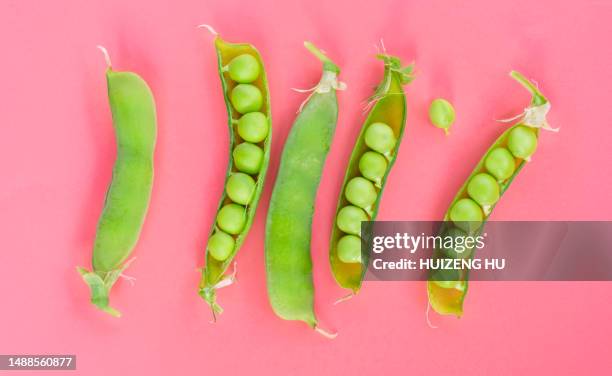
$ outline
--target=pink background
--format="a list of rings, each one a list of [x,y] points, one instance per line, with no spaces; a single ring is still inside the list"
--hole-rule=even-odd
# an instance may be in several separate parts
[[[549,122],[562,128],[559,134],[544,133],[534,161],[526,167],[493,213],[496,220],[611,220],[612,70],[612,2],[608,1],[275,1],[61,1],[3,0],[0,6],[1,85],[0,168],[0,353],[77,353],[79,375],[211,375],[228,374],[386,374],[394,371],[409,374],[575,374],[611,370],[612,287],[611,283],[473,283],[462,319],[431,316],[440,329],[430,329],[425,322],[426,294],[424,283],[368,283],[356,299],[334,307],[331,302],[345,293],[333,282],[327,259],[329,233],[346,162],[363,118],[359,108],[381,77],[381,63],[373,58],[380,37],[389,52],[416,63],[418,77],[407,89],[409,113],[406,135],[383,199],[379,220],[440,219],[458,187],[504,125],[493,121],[519,113],[530,97],[506,75],[513,67],[536,79],[553,104]],[[340,119],[319,192],[313,230],[313,252],[317,310],[322,326],[339,332],[338,338],[330,342],[298,322],[285,322],[274,316],[267,302],[263,258],[264,220],[281,149],[303,95],[289,89],[310,87],[319,79],[320,65],[301,45],[307,39],[324,48],[341,67],[348,90],[340,94]],[[210,22],[228,41],[249,41],[261,50],[269,76],[275,128],[270,175],[252,230],[238,257],[239,283],[220,292],[220,303],[226,310],[216,325],[209,324],[210,311],[196,293],[205,242],[215,211],[228,157],[226,119],[211,36],[194,25]],[[75,265],[89,266],[95,227],[111,172],[115,146],[105,88],[104,61],[95,44],[106,45],[117,69],[138,71],[151,85],[158,105],[159,129],[154,192],[148,218],[128,274],[138,278],[134,287],[121,280],[112,293],[112,303],[125,314],[119,321],[92,308],[87,289],[75,271]],[[457,108],[457,122],[449,138],[426,122],[426,106],[436,95],[450,99]]]

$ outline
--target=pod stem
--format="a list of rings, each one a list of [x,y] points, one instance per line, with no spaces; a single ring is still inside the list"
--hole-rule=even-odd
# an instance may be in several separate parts
[[[510,76],[518,82],[529,91],[532,95],[532,106],[539,106],[543,105],[549,101],[534,84],[528,79],[523,75],[517,71],[510,71]]]
[[[218,36],[218,34],[214,28],[210,25],[206,24],[201,24],[196,27],[198,28],[203,28],[208,30],[212,35],[217,36]]]
[[[91,290],[91,302],[99,309],[115,317],[120,317],[121,313],[117,310],[109,306],[109,292],[112,285],[105,282],[97,273],[89,271],[78,266],[77,270]]]
[[[305,41],[304,44],[305,48],[307,49],[320,60],[323,64],[323,69],[329,71],[335,72],[336,73],[340,73],[340,69],[330,58],[325,55],[325,53],[313,44],[311,42]]]
[[[112,65],[111,60],[109,54],[107,50],[104,46],[100,45],[95,46],[103,53],[106,64],[108,69],[112,69]]]

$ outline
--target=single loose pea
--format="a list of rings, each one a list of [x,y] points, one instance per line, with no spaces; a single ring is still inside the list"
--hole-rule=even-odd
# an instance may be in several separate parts
[[[386,124],[380,122],[376,122],[369,125],[365,133],[365,142],[367,146],[376,151],[382,154],[388,154],[394,147],[396,143],[396,138],[392,129]]]
[[[260,112],[251,112],[242,116],[238,121],[237,129],[240,137],[246,141],[253,143],[257,143],[263,141],[267,136],[269,131],[268,127],[268,123],[266,115]]]
[[[528,127],[524,126],[517,126],[509,133],[508,140],[508,147],[510,151],[515,157],[523,159],[528,159],[535,151],[537,147],[537,138],[534,131]]]
[[[514,173],[515,169],[515,160],[511,153],[505,148],[501,147],[497,147],[490,152],[487,156],[485,160],[485,167],[489,173],[495,177],[500,181],[508,179]]]
[[[481,207],[473,200],[469,198],[462,198],[455,203],[452,207],[449,215],[451,220],[460,228],[469,233],[479,228],[483,218],[483,213]]]
[[[258,146],[247,142],[243,142],[237,146],[233,151],[234,164],[239,171],[252,175],[259,173],[263,159],[263,150]]]
[[[227,259],[231,254],[233,250],[235,245],[235,241],[233,237],[222,231],[216,231],[210,238],[207,245],[207,249],[209,253],[215,260],[219,261],[223,261]]]
[[[367,208],[372,205],[375,201],[377,196],[375,188],[373,184],[368,180],[362,177],[353,177],[347,184],[345,191],[345,196],[349,202],[359,207],[363,208]]]
[[[240,233],[244,227],[246,220],[246,213],[244,207],[236,204],[231,203],[226,205],[222,207],[217,216],[217,224],[221,230],[233,235],[236,235]]]
[[[228,66],[228,71],[231,79],[239,83],[250,83],[256,80],[260,73],[260,65],[256,58],[249,54],[243,54],[232,59]]]
[[[429,116],[431,123],[435,126],[444,130],[445,134],[449,135],[449,130],[455,120],[455,111],[451,103],[446,100],[441,98],[438,98],[433,100],[429,108]]]
[[[364,177],[375,182],[377,186],[380,186],[381,181],[384,176],[386,172],[388,163],[384,156],[376,152],[368,151],[362,155],[359,161],[359,170]]]
[[[255,180],[250,176],[246,174],[242,173],[233,173],[229,178],[227,182],[226,188],[226,192],[229,198],[234,202],[243,205],[248,205],[252,200],[256,185]]]
[[[337,251],[338,257],[342,262],[347,263],[361,263],[361,240],[358,236],[352,235],[344,235],[338,242],[337,247]]]
[[[263,98],[260,90],[256,86],[249,84],[239,84],[232,90],[230,99],[232,104],[236,111],[242,114],[250,112],[258,111],[261,109],[263,102]]]
[[[361,231],[361,222],[370,220],[364,210],[355,206],[349,205],[342,208],[338,213],[337,217],[336,222],[339,228],[344,232],[354,235],[360,235]]]
[[[469,196],[482,206],[489,206],[495,204],[499,199],[500,192],[499,185],[493,176],[486,173],[479,173],[471,178],[468,184],[467,189]]]

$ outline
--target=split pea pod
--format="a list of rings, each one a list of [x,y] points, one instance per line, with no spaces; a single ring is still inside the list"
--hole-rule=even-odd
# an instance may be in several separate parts
[[[206,248],[205,263],[199,288],[199,294],[210,306],[214,316],[223,311],[216,301],[216,290],[234,282],[234,274],[227,276],[226,272],[246,237],[253,221],[264,184],[268,166],[271,140],[271,112],[268,87],[262,59],[255,47],[246,43],[229,43],[220,38],[214,30],[207,25],[202,25],[215,35],[215,48],[217,53],[219,73],[228,115],[228,124],[230,143],[230,152],[224,192],[221,197],[213,226],[210,233]]]
[[[325,161],[334,135],[338,114],[336,90],[343,89],[343,84],[338,82],[339,67],[312,44],[305,41],[305,47],[323,62],[323,72],[320,81],[303,104],[287,138],[282,154],[277,178],[272,194],[266,223],[265,252],[268,295],[273,310],[280,317],[286,320],[301,320],[324,335],[330,335],[318,327],[314,311],[314,289],[312,275],[312,263],[310,251],[312,223],[315,199]]]
[[[404,131],[406,119],[406,99],[403,86],[412,80],[413,65],[403,67],[399,58],[384,53],[376,56],[384,62],[384,76],[368,103],[371,108],[358,137],[351,155],[339,199],[331,236],[329,257],[334,278],[341,287],[351,290],[351,296],[357,293],[361,287],[363,277],[367,268],[369,256],[367,252],[362,252],[361,221],[375,221],[385,184],[389,173],[395,161]]]
[[[112,180],[106,194],[104,206],[98,222],[93,252],[92,271],[81,268],[76,268],[91,289],[91,302],[100,309],[114,316],[120,316],[120,312],[109,306],[109,294],[113,285],[130,263],[128,259],[139,237],[149,204],[152,189],[153,175],[153,158],[156,140],[156,113],[154,99],[146,82],[137,74],[130,72],[120,72],[112,69],[110,59],[105,49],[100,46],[107,63],[106,77],[107,81],[109,102],[112,114],[117,146],[117,154],[113,169]]]
[[[535,85],[515,70],[509,74],[532,94],[531,103],[517,123],[508,129],[496,140],[476,166],[453,200],[438,234],[444,237],[455,237],[476,236],[480,234],[495,205],[536,150],[541,129],[557,131],[549,126],[546,120],[546,116],[551,107],[549,102]],[[440,314],[451,314],[460,317],[463,313],[463,304],[468,288],[468,271],[452,271],[445,272],[435,271],[430,273],[428,284],[428,299],[433,309]],[[460,252],[453,248],[448,249],[435,249],[434,258],[473,258],[473,248]]]

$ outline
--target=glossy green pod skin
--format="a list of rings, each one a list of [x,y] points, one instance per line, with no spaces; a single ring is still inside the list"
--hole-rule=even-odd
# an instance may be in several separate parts
[[[283,150],[276,182],[272,194],[266,224],[265,251],[268,297],[274,312],[280,317],[286,320],[301,320],[316,329],[317,322],[314,312],[314,289],[312,275],[312,264],[310,251],[312,219],[315,199],[323,168],[335,131],[338,114],[338,107],[336,93],[338,86],[337,76],[340,71],[336,65],[312,45],[306,42],[305,46],[323,61],[323,71],[321,81],[304,104],[291,129]]]
[[[381,54],[376,56],[384,62],[384,75],[374,94],[369,101],[372,106],[359,134],[351,155],[339,198],[330,240],[330,247],[329,256],[332,273],[337,283],[342,287],[351,290],[352,294],[356,294],[361,287],[363,278],[368,266],[369,256],[368,252],[362,252],[361,263],[346,263],[339,259],[337,249],[338,242],[346,233],[339,228],[336,220],[341,209],[351,204],[345,196],[346,184],[352,179],[362,175],[359,168],[359,162],[364,153],[372,150],[365,144],[365,134],[369,125],[377,122],[386,124],[392,129],[397,141],[389,154],[385,156],[388,162],[386,170],[379,184],[375,184],[377,196],[375,201],[370,208],[365,209],[369,221],[375,221],[382,195],[389,174],[396,159],[403,135],[406,121],[406,97],[402,86],[412,81],[413,65],[402,67],[400,59],[391,55]]]
[[[257,49],[249,43],[229,43],[216,36],[214,41],[218,62],[218,69],[223,91],[228,117],[228,125],[230,145],[229,162],[224,187],[226,187],[231,174],[238,172],[233,155],[234,148],[243,141],[240,137],[237,130],[237,122],[242,115],[233,107],[230,96],[233,90],[238,84],[230,76],[227,66],[235,57],[247,54],[253,56],[260,65],[260,73],[256,80],[251,83],[259,89],[262,94],[263,102],[260,112],[267,116],[268,133],[265,139],[255,145],[263,149],[263,158],[259,172],[252,176],[256,183],[254,192],[250,202],[246,207],[246,222],[242,230],[237,234],[231,236],[235,239],[235,244],[228,258],[222,261],[216,260],[206,248],[205,266],[202,270],[202,276],[199,286],[199,294],[210,306],[214,314],[222,312],[222,308],[216,303],[216,293],[219,288],[232,282],[234,276],[225,276],[226,272],[245,239],[252,224],[264,185],[268,166],[271,142],[271,111],[268,86],[262,59]],[[215,218],[223,206],[232,202],[224,189],[219,204]],[[214,222],[209,237],[217,231],[217,226]]]
[[[431,272],[427,285],[429,302],[434,310],[439,314],[448,315],[463,316],[463,305],[468,289],[469,272],[463,272],[458,275],[458,280],[448,281],[442,280],[436,281]],[[444,217],[444,222],[439,232],[440,236],[450,229],[457,228],[450,218],[451,208],[460,200],[469,197],[467,185],[476,174],[487,173],[485,161],[490,152],[495,148],[507,148],[509,136],[514,129],[525,125],[526,115],[525,118],[506,130],[490,147],[476,166],[451,203]],[[550,103],[536,87],[520,73],[513,71],[511,76],[526,88],[532,95],[530,109],[540,109],[545,123],[545,116],[550,107]],[[514,172],[508,177],[498,181],[500,199],[524,166],[527,160],[513,156],[515,165]],[[491,214],[495,204],[483,210],[484,215],[481,224],[472,231],[464,232],[472,236],[476,236],[481,234],[485,223]],[[530,125],[538,139],[541,125]],[[433,257],[446,257],[442,250],[436,249]],[[473,257],[473,251],[471,251],[464,257]]]
[[[135,73],[113,71],[107,55],[108,67],[106,73],[109,102],[112,114],[117,146],[117,154],[113,169],[112,181],[107,191],[103,210],[99,218],[93,252],[93,272],[79,267],[79,272],[92,291],[91,302],[100,309],[114,316],[121,316],[117,310],[109,306],[109,293],[116,280],[129,263],[128,259],[138,240],[148,208],[152,190],[153,176],[153,158],[157,134],[155,102],[151,91],[145,81]]]

